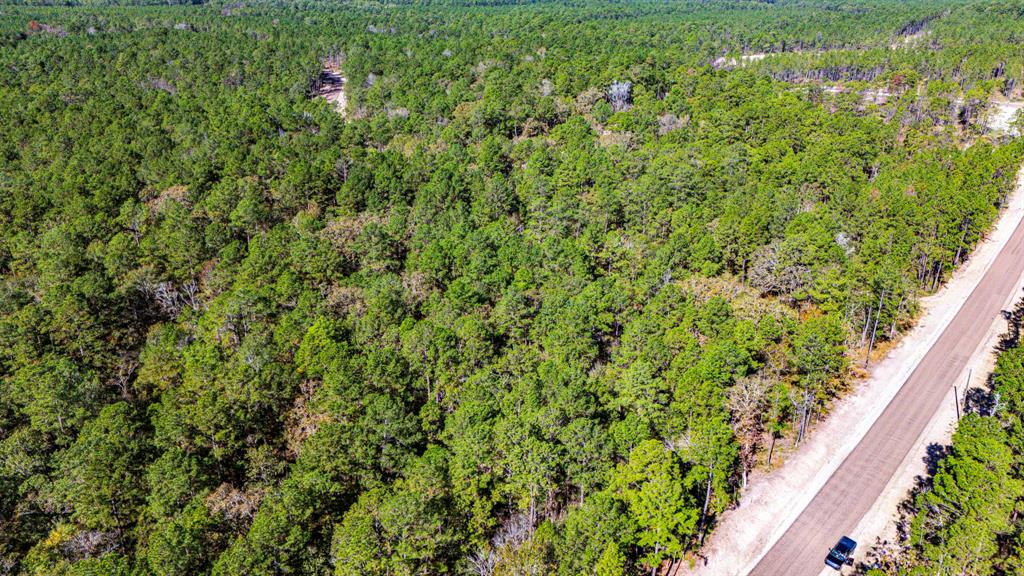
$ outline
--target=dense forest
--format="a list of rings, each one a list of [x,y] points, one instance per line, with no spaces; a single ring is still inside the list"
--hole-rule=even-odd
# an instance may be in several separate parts
[[[51,575],[333,574],[626,575],[696,558],[718,515],[734,503],[751,473],[797,445],[870,359],[914,321],[918,299],[940,287],[996,219],[1024,158],[1021,142],[984,124],[993,102],[1019,97],[1024,68],[1024,3],[1015,1],[725,0],[698,2],[391,2],[361,1],[81,2],[0,1],[0,574]],[[910,551],[927,561],[965,531],[986,530],[986,562],[1012,567],[1020,499],[1020,351],[1001,359],[999,410],[966,418],[934,485],[991,455],[1001,467],[977,471],[971,482],[1007,486],[1005,501],[985,501],[983,525],[923,513]],[[345,73],[345,112],[314,93],[326,62]],[[943,510],[941,498],[982,497],[932,491],[921,497],[921,510]]]

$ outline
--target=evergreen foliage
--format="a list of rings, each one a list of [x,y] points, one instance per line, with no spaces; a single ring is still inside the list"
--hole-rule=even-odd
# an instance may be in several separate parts
[[[216,2],[82,2],[6,2],[0,10],[0,574],[559,574],[633,575],[694,552],[777,438],[792,444],[845,388],[849,367],[873,343],[892,339],[914,319],[917,299],[940,286],[997,217],[1022,159],[1020,143],[984,133],[980,122],[990,97],[1012,92],[1024,65],[1018,2],[749,1],[681,2]],[[955,515],[921,517],[918,542],[924,555],[943,547],[966,571],[1013,547],[1020,432],[1010,354],[1001,361],[1003,412],[967,421],[923,508],[964,507]],[[311,93],[326,59],[341,63],[348,99],[345,116]],[[819,77],[888,89],[893,95],[879,105],[820,90]],[[1006,494],[985,499],[968,489],[997,483]],[[728,57],[772,51],[764,60],[731,66]],[[924,30],[926,44],[890,45]]]

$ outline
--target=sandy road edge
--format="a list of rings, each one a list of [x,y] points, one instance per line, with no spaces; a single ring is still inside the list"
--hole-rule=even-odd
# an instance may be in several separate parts
[[[921,300],[923,313],[915,326],[887,356],[872,368],[870,377],[858,384],[855,390],[837,403],[829,417],[784,465],[772,472],[755,474],[736,508],[725,513],[703,551],[708,563],[690,568],[681,563],[675,572],[676,576],[740,576],[748,573],[795,520],[848,455],[852,452],[956,314],[990,267],[1024,217],[1024,166],[1018,172],[1016,185],[1001,216],[990,233],[976,248],[971,257],[938,292]]]

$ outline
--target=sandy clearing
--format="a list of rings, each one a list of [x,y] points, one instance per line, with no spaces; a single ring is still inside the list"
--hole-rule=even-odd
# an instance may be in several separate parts
[[[768,53],[749,53],[745,54],[741,54],[738,59],[734,57],[727,58],[723,56],[716,59],[712,62],[712,66],[719,68],[733,68],[762,60],[768,56]]]
[[[990,131],[1019,137],[1020,132],[1010,124],[1016,119],[1016,113],[1024,109],[1024,101],[1008,100],[990,100],[988,109],[981,118],[981,124]],[[864,102],[875,104],[883,104],[897,94],[884,89],[869,89],[858,90]],[[843,84],[825,84],[821,87],[826,94],[845,94],[848,90]],[[957,99],[955,102],[958,107],[963,105],[963,99]]]
[[[345,118],[347,111],[347,96],[343,87],[322,96],[330,103],[334,104],[336,112]]]
[[[316,92],[316,96],[321,97],[334,105],[336,112],[344,118],[347,114],[347,96],[345,88],[347,84],[347,79],[338,67],[333,65],[326,65],[320,76],[321,88]]]
[[[987,113],[985,119],[985,123],[988,128],[993,131],[1002,132],[1016,136],[1020,134],[1016,128],[1011,126],[1012,121],[1016,118],[1017,113],[1024,108],[1024,102],[1016,101],[1006,101],[1004,102],[991,102],[992,107]]]
[[[890,49],[894,50],[911,47],[919,43],[920,40],[931,36],[931,30],[922,30],[910,35],[902,37],[890,44]]]
[[[863,437],[923,357],[942,333],[998,255],[1024,216],[1024,168],[1021,169],[1014,191],[1003,214],[994,229],[976,249],[971,258],[936,294],[922,299],[922,315],[915,327],[890,352],[886,358],[872,367],[870,377],[858,385],[854,391],[836,404],[830,416],[783,466],[773,471],[755,473],[741,498],[738,507],[725,513],[703,550],[708,563],[692,568],[680,565],[675,574],[738,576],[747,574],[793,522]],[[908,458],[898,477],[913,476],[914,458]],[[862,532],[866,534],[878,529],[870,527],[880,522],[870,520]],[[941,413],[929,428],[941,430]],[[900,484],[892,486],[892,493],[899,493]],[[982,366],[976,358],[972,357],[972,365]],[[887,489],[882,499],[893,498]]]

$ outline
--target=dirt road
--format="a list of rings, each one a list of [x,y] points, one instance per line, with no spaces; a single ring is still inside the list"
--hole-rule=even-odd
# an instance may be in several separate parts
[[[851,532],[874,503],[917,439],[935,414],[971,355],[985,337],[992,322],[1012,295],[1024,270],[1024,225],[1020,223],[985,275],[958,312],[863,438],[785,532],[756,565],[750,574],[758,576],[813,576],[822,573],[824,555],[841,535]]]

